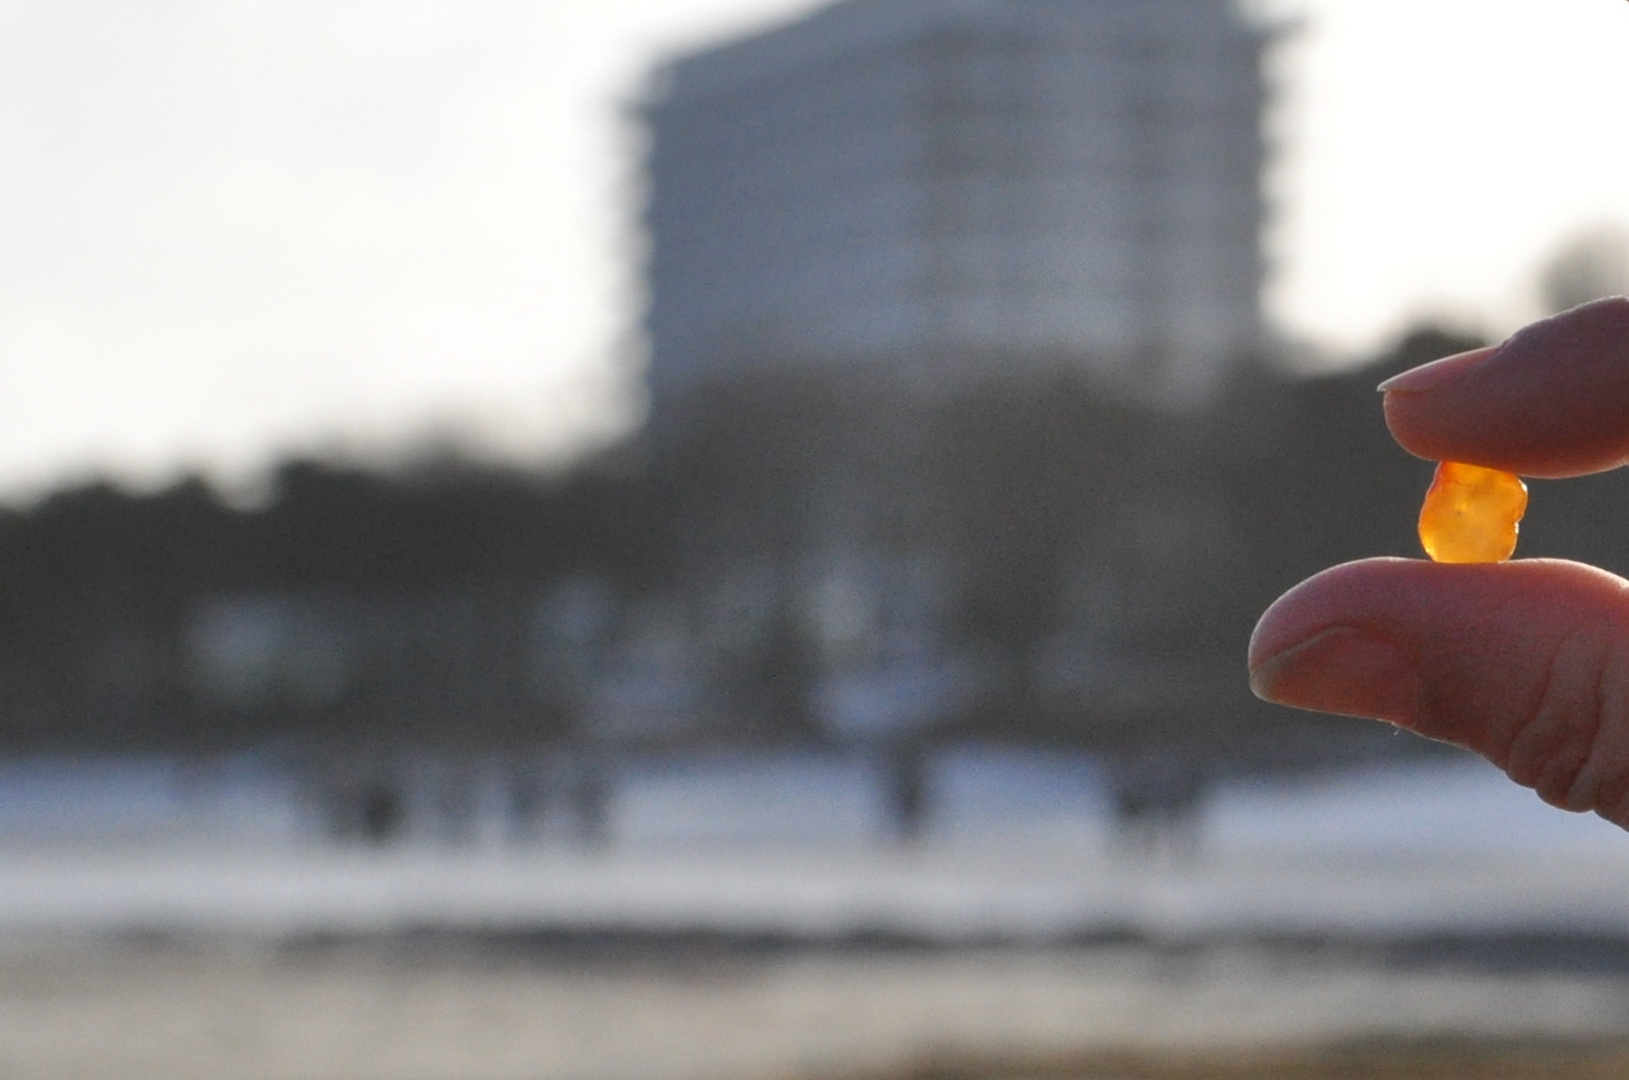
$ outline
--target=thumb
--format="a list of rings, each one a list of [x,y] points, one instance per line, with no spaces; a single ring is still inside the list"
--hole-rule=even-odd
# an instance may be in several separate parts
[[[1251,686],[1259,697],[1289,706],[1379,719],[1480,753],[1554,806],[1593,812],[1629,829],[1629,582],[1580,563],[1539,559],[1490,564],[1443,564],[1401,559],[1369,559],[1332,568],[1300,584],[1275,602],[1260,619],[1250,643]]]

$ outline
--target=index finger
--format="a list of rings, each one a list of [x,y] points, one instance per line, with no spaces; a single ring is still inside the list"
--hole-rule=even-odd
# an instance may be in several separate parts
[[[1629,463],[1629,297],[1599,300],[1525,327],[1500,346],[1464,353],[1415,368],[1381,384],[1387,423],[1397,441],[1409,452],[1429,460],[1466,462],[1539,478],[1559,478],[1599,472]]]

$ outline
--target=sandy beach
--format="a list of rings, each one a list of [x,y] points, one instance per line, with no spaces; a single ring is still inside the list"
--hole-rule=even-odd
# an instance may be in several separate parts
[[[609,941],[541,944],[518,937],[272,941],[15,939],[0,950],[0,1075],[12,1080],[444,1080],[766,1080],[770,1078],[1071,1076],[1274,1077],[1433,1075],[1418,1055],[1457,1062],[1455,1077],[1616,1076],[1629,1064],[1629,981],[1624,971],[1506,970],[1484,963],[1403,963],[1353,948],[1224,944],[1167,949],[1126,943],[1051,949],[984,949],[744,947],[713,940],[648,944]],[[1378,1071],[1401,1047],[1416,1058],[1410,1073]],[[1346,1060],[1347,1072],[1307,1072],[1308,1062]],[[1507,1071],[1522,1059],[1552,1072]],[[1506,1071],[1480,1071],[1475,1052]]]

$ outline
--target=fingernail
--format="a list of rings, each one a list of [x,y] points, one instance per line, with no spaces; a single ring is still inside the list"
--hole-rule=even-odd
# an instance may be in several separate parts
[[[1481,348],[1439,359],[1411,369],[1383,381],[1377,388],[1381,393],[1426,393],[1461,377],[1497,351],[1500,346]]]
[[[1265,700],[1296,708],[1383,720],[1406,728],[1413,725],[1417,713],[1420,688],[1419,672],[1412,657],[1388,640],[1351,627],[1337,625],[1277,654],[1252,670],[1250,681],[1253,692]]]

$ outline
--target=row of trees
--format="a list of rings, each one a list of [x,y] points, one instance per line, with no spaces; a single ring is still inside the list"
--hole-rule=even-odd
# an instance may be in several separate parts
[[[1132,763],[1148,745],[1177,750],[1206,768],[1263,765],[1400,747],[1369,727],[1290,714],[1255,702],[1244,685],[1243,652],[1255,616],[1284,587],[1330,563],[1373,554],[1414,554],[1413,516],[1431,467],[1400,452],[1386,435],[1372,386],[1388,372],[1477,343],[1439,333],[1417,333],[1379,363],[1353,373],[1301,381],[1246,367],[1217,406],[1201,415],[1165,415],[1104,399],[1064,367],[925,392],[862,369],[784,368],[715,388],[688,404],[683,419],[566,476],[538,476],[455,463],[393,476],[303,462],[282,467],[266,506],[236,509],[195,480],[149,495],[94,485],[0,517],[0,751],[67,749],[210,751],[264,747],[497,749],[554,744],[859,741],[908,748],[946,739],[997,739],[1088,746]],[[1620,481],[1606,477],[1537,490],[1522,553],[1565,554],[1625,570]],[[631,726],[613,718],[644,710],[661,719]]]

